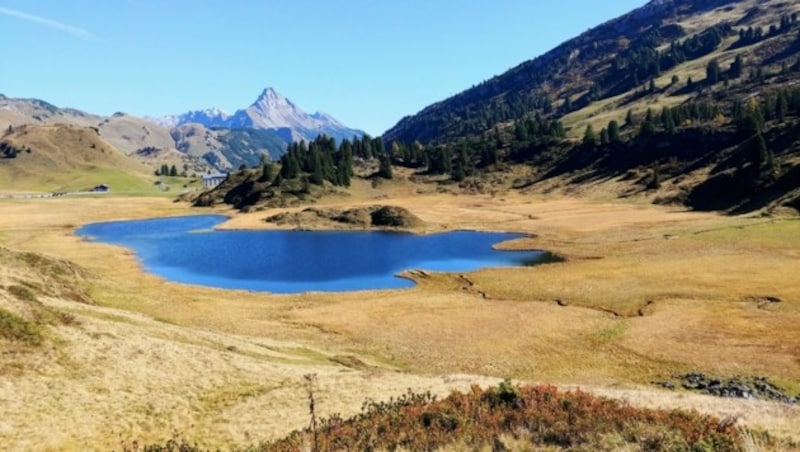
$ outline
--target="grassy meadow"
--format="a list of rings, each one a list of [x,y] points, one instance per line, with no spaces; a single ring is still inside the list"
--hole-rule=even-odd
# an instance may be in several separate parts
[[[688,371],[720,376],[764,376],[796,394],[800,389],[800,222],[793,218],[735,217],[683,211],[641,204],[523,194],[459,196],[390,183],[378,190],[357,184],[349,197],[330,197],[317,203],[326,207],[350,207],[380,203],[406,207],[425,222],[418,232],[466,229],[526,232],[532,236],[497,246],[546,249],[566,259],[562,262],[523,268],[496,268],[458,275],[410,271],[418,286],[404,290],[276,295],[180,285],[143,273],[131,250],[84,241],[73,234],[78,225],[96,221],[219,212],[233,215],[226,228],[270,228],[263,218],[292,209],[272,209],[243,215],[220,209],[197,209],[159,197],[98,197],[0,201],[0,325],[11,333],[0,338],[0,368],[5,379],[0,388],[0,442],[12,449],[109,449],[123,444],[162,442],[177,433],[205,447],[233,447],[276,439],[309,424],[304,375],[316,374],[318,415],[355,415],[367,397],[381,402],[411,390],[444,395],[452,390],[494,384],[505,378],[585,390],[645,408],[691,408],[800,442],[800,408],[786,404],[721,398],[663,389],[654,383]]]

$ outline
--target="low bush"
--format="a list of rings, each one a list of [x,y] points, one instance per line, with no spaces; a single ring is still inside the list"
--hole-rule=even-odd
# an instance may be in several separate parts
[[[42,337],[40,329],[35,323],[4,309],[0,308],[0,338],[25,343],[31,345],[39,345],[42,341]]]
[[[643,450],[699,450],[732,451],[741,449],[741,435],[733,422],[720,420],[691,411],[664,411],[635,408],[620,402],[600,398],[581,391],[562,392],[551,386],[515,386],[507,381],[498,386],[484,390],[474,385],[469,393],[455,392],[441,401],[428,394],[410,393],[388,402],[367,402],[358,416],[345,420],[335,416],[321,421],[315,436],[310,429],[295,432],[283,439],[259,445],[255,450],[276,451],[320,450],[428,450],[447,448],[456,444],[477,448],[501,449],[504,441],[512,441],[511,447],[519,447],[521,439],[531,448],[544,447],[567,450],[607,450],[610,443],[615,448],[627,446]]]

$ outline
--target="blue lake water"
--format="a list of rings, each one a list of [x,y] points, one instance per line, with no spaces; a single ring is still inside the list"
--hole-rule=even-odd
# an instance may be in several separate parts
[[[296,231],[217,231],[212,228],[226,220],[223,215],[196,216],[88,224],[76,232],[90,240],[125,246],[134,250],[146,271],[176,282],[224,288],[283,293],[295,293],[311,291],[344,291],[411,287],[413,282],[395,275],[410,268],[434,271],[463,272],[486,267],[529,265],[545,259],[548,254],[537,251],[498,251],[491,248],[493,244],[522,236],[521,234],[460,231],[421,236],[412,234],[388,232]]]

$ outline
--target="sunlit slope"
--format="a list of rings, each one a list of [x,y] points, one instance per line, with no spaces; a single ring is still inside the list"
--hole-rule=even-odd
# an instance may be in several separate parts
[[[128,157],[101,138],[94,129],[68,125],[47,125],[43,126],[21,126],[5,132],[0,142],[15,150],[10,152],[16,157],[0,153],[0,182],[0,190],[11,191],[75,191],[86,190],[100,184],[108,184],[114,193],[145,193],[154,192],[150,169]]]

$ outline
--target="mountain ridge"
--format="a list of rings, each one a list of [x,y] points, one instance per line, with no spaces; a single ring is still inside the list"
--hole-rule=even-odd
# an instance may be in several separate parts
[[[785,14],[797,13],[800,8],[790,3],[773,0],[758,2],[751,0],[654,0],[634,10],[594,27],[540,55],[525,61],[502,73],[440,101],[433,103],[414,114],[405,116],[382,135],[387,143],[395,140],[407,143],[418,141],[424,144],[446,141],[465,135],[485,132],[498,123],[522,117],[537,110],[545,114],[560,116],[581,108],[592,99],[613,94],[615,87],[604,87],[601,78],[608,75],[616,58],[636,50],[639,42],[655,39],[662,45],[668,45],[670,41],[686,40],[710,28],[707,23],[723,23],[728,16],[739,27],[768,25],[754,12],[769,8]],[[496,118],[482,118],[486,105],[493,102],[497,104],[497,108],[489,108],[500,112]],[[621,92],[629,91],[630,87],[620,86],[615,89]],[[648,76],[638,82],[643,83],[652,77]],[[678,34],[670,39],[669,32]]]
[[[520,190],[571,193],[605,192],[620,197],[640,196],[657,203],[681,205],[702,210],[720,210],[728,212],[800,210],[800,42],[800,3],[777,0],[656,0],[592,28],[538,56],[404,118],[384,133],[383,139],[399,152],[392,156],[394,163],[432,174],[451,173],[454,182],[489,171],[496,162],[521,164],[530,174],[511,184]],[[425,148],[424,159],[420,155],[412,148]]]
[[[25,125],[47,125],[64,124],[96,129],[104,139],[127,155],[156,169],[165,163],[183,165],[200,172],[213,168],[219,170],[233,169],[243,165],[256,165],[266,153],[273,161],[282,156],[290,142],[304,140],[311,142],[317,135],[325,134],[339,141],[363,135],[363,131],[346,127],[330,115],[322,112],[308,114],[271,88],[265,88],[251,106],[231,114],[222,109],[214,107],[160,118],[140,117],[121,112],[106,116],[86,112],[70,107],[60,108],[46,101],[33,98],[12,98],[0,93],[0,129]]]
[[[265,87],[252,104],[231,114],[219,108],[212,108],[191,111],[181,114],[154,119],[158,123],[172,127],[176,127],[191,123],[197,123],[209,128],[254,129],[273,131],[288,144],[294,141],[311,141],[319,135],[324,134],[330,136],[339,141],[365,135],[363,131],[346,126],[329,114],[321,112],[307,113],[293,102],[271,87]]]

